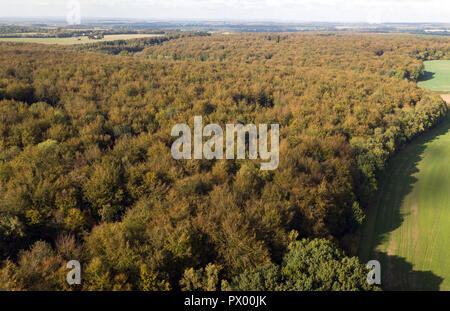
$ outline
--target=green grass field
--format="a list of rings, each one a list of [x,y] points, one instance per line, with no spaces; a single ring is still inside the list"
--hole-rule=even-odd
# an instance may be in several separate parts
[[[363,260],[378,259],[381,263],[383,288],[397,290],[450,290],[450,118],[436,128],[418,138],[392,160],[386,170],[386,174],[380,184],[381,189],[377,198],[369,210],[368,221],[364,229],[360,245],[359,254]]]
[[[157,34],[119,34],[117,35],[105,35],[103,39],[95,40],[88,39],[88,37],[81,37],[59,38],[25,38],[27,37],[21,38],[0,38],[0,42],[24,42],[33,43],[48,44],[69,45],[91,43],[102,42],[106,41],[125,40],[130,39],[152,37],[161,36]]]
[[[418,84],[420,87],[439,92],[450,92],[450,60],[438,60],[436,61],[429,61],[425,62],[425,75],[422,79]]]

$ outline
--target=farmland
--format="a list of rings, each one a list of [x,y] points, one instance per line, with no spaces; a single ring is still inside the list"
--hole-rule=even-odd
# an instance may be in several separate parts
[[[109,41],[122,40],[134,39],[139,38],[145,38],[159,36],[161,36],[157,34],[116,34],[112,35],[105,35],[104,38],[94,40],[90,39],[86,36],[77,37],[57,38],[52,37],[46,38],[23,37],[11,38],[0,38],[0,42],[23,42],[32,43],[47,44],[70,45],[101,42]]]
[[[436,60],[425,62],[425,74],[421,81],[419,82],[419,86],[433,91],[440,92],[450,92],[450,60]]]

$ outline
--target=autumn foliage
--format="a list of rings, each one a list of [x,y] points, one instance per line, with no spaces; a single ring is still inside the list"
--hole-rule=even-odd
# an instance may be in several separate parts
[[[364,211],[377,189],[377,181],[390,157],[405,144],[446,117],[447,107],[440,97],[417,87],[415,82],[423,73],[422,60],[438,53],[424,55],[425,48],[447,51],[450,45],[445,39],[420,39],[370,35],[262,34],[180,36],[139,45],[138,49],[129,48],[120,56],[99,53],[119,54],[127,44],[86,47],[88,51],[28,44],[0,43],[0,289],[70,289],[65,282],[65,262],[75,258],[83,264],[82,284],[77,290],[122,290],[221,289],[251,289],[252,284],[262,289],[261,278],[270,278],[270,286],[279,289],[369,289],[360,278],[366,273],[357,258],[346,257],[338,247],[350,252],[355,231],[364,220]],[[194,115],[202,115],[205,123],[280,123],[280,165],[276,171],[262,171],[255,160],[174,160],[171,156],[171,127],[178,123],[193,124]],[[332,256],[338,284],[321,274],[332,268],[322,262],[324,256]],[[318,259],[305,263],[304,256]]]

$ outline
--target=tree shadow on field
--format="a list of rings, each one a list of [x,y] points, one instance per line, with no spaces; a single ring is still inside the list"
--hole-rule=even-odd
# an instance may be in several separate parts
[[[381,286],[383,290],[398,291],[404,290],[413,291],[439,291],[440,286],[444,279],[436,275],[431,271],[415,271],[412,264],[408,262],[403,258],[393,255],[387,255],[386,253],[376,252],[374,258],[381,263]]]
[[[436,74],[434,73],[435,72],[425,71],[418,80],[418,82],[424,82],[430,80],[434,78]]]
[[[438,125],[424,134],[416,138],[410,143],[389,162],[385,171],[385,175],[380,180],[380,191],[371,209],[377,209],[375,214],[371,214],[376,218],[373,226],[369,226],[369,230],[373,231],[372,235],[363,233],[362,242],[368,244],[363,247],[370,247],[366,254],[360,253],[363,260],[377,259],[381,263],[382,281],[382,288],[386,290],[420,290],[437,291],[444,279],[436,275],[431,271],[413,271],[413,265],[402,258],[392,254],[394,250],[390,250],[390,245],[387,246],[387,253],[378,251],[374,247],[387,243],[390,233],[400,227],[407,215],[401,212],[401,207],[408,195],[413,189],[414,184],[418,181],[415,175],[419,171],[418,166],[423,157],[424,152],[428,144],[450,131],[450,119],[448,117]]]

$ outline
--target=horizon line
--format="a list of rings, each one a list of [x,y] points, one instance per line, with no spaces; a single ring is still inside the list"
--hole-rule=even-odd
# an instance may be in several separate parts
[[[224,22],[265,23],[288,24],[315,24],[319,23],[326,24],[341,24],[364,25],[375,25],[398,24],[405,24],[410,25],[419,24],[446,25],[450,25],[450,22],[424,21],[409,22],[405,21],[387,21],[376,23],[378,22],[356,21],[328,21],[312,20],[308,21],[292,20],[268,19],[242,19],[224,18],[220,19],[208,18],[164,18],[150,17],[146,18],[130,17],[104,17],[86,16],[81,18],[83,20],[96,20],[100,21],[115,20],[129,21],[150,22]],[[13,20],[18,19],[31,20],[35,19],[52,21],[59,20],[66,20],[66,16],[0,16],[0,19],[7,20]]]

